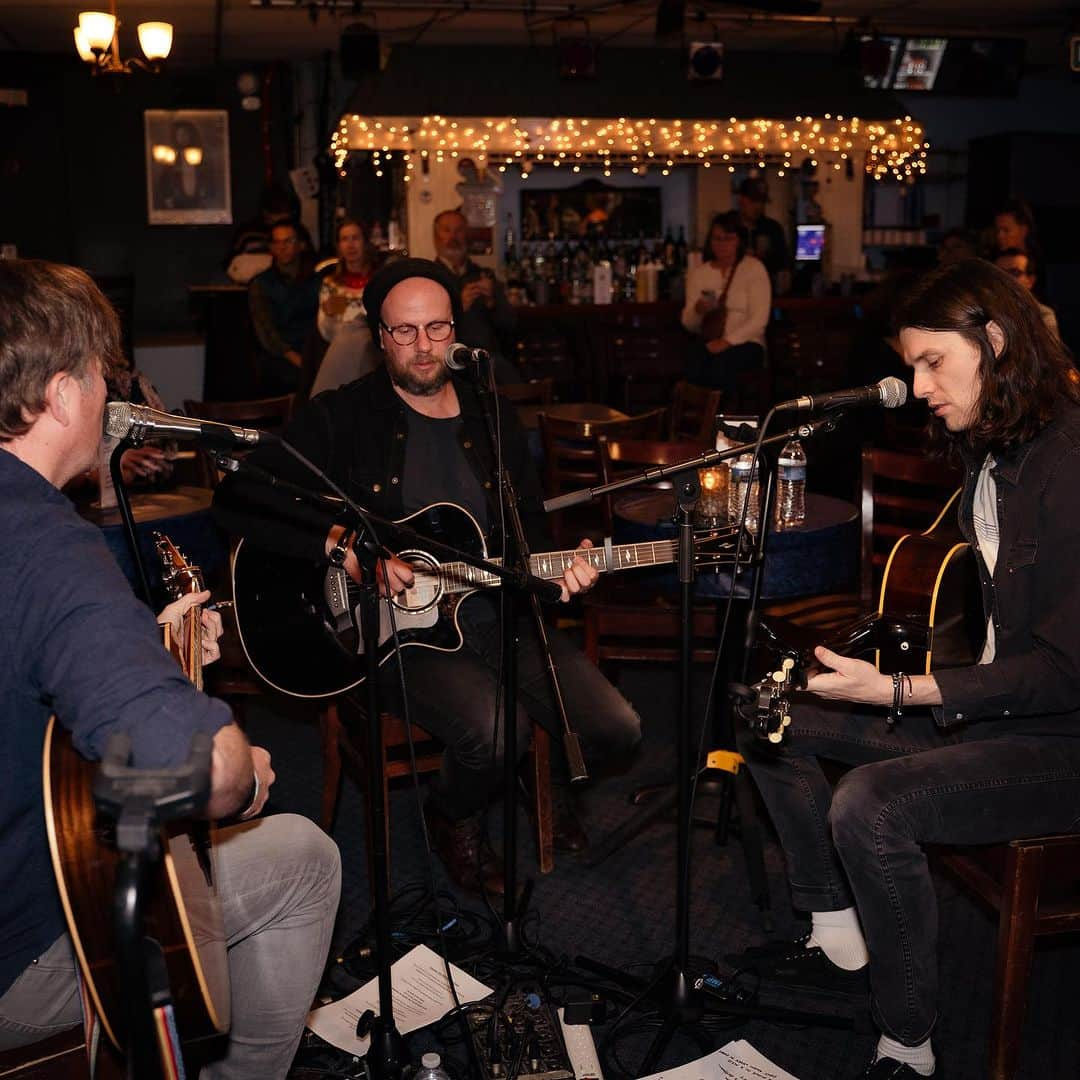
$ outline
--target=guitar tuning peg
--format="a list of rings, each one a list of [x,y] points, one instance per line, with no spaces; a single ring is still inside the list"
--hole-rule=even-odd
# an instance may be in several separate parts
[[[768,742],[775,744],[779,744],[782,740],[783,736],[781,731],[773,731],[768,734]]]
[[[794,660],[792,658],[788,657],[782,661],[782,668],[785,673],[790,671],[794,668],[795,664]]]
[[[782,721],[782,727],[788,727],[791,723],[791,715],[784,714]]]
[[[787,682],[787,672],[783,671],[774,671],[772,674],[772,682],[778,683]]]

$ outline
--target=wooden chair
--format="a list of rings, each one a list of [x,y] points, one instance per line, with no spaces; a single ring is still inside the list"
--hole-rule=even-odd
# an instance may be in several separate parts
[[[200,401],[188,399],[184,401],[184,409],[187,415],[226,424],[256,428],[278,434],[287,426],[292,417],[295,404],[295,395],[288,394],[275,397],[237,401]],[[215,487],[218,481],[217,471],[208,457],[203,456],[205,486]]]
[[[321,825],[328,833],[332,829],[339,800],[343,761],[352,768],[364,795],[368,833],[368,859],[369,881],[373,878],[371,859],[371,799],[367,784],[367,724],[365,711],[346,696],[337,707],[326,710],[323,729],[324,777]],[[530,749],[530,764],[537,836],[538,867],[542,874],[554,870],[554,859],[550,781],[550,735],[539,725],[534,725]],[[384,712],[382,716],[382,770],[385,814],[388,885],[390,870],[389,856],[390,846],[389,790],[391,780],[412,774],[412,765],[409,750],[409,734],[402,719],[394,713]],[[419,725],[412,724],[411,733],[418,775],[436,772],[441,768],[443,745]],[[330,746],[337,748],[337,753],[327,753]]]
[[[544,413],[539,413],[538,420],[544,457],[545,493],[550,497],[582,487],[599,485],[602,481],[598,442],[599,436],[605,435],[611,438],[658,438],[667,410],[657,409],[650,412],[622,420],[594,421],[575,421],[556,418]],[[593,539],[599,538],[603,523],[603,510],[586,505],[581,510],[558,512],[552,526],[558,542],[564,544],[576,543],[582,536],[592,534]]]
[[[956,469],[922,456],[867,446],[863,448],[860,501],[861,529],[860,585],[858,593],[835,594],[765,604],[764,614],[827,633],[847,626],[864,613],[877,607],[880,584],[889,553],[899,536],[924,530],[932,524],[963,478]]]
[[[694,385],[685,380],[681,380],[674,386],[668,434],[671,440],[687,439],[710,446],[714,445],[715,419],[720,407],[722,391]]]
[[[1036,937],[1080,931],[1080,834],[1057,836],[1019,840],[983,848],[949,849],[939,856],[943,866],[983,902],[998,912],[998,941],[989,1048],[989,1080],[1014,1080],[1021,1047],[1028,981]]]
[[[672,662],[678,658],[678,643],[680,631],[678,597],[676,589],[636,582],[623,575],[616,579],[606,580],[583,598],[584,626],[584,651],[593,662],[599,664],[618,661]],[[606,483],[654,465],[668,465],[691,458],[709,446],[694,442],[614,439],[600,435],[599,441],[602,481]],[[710,601],[696,603],[693,615],[693,662],[712,662],[717,638],[716,603]],[[613,497],[605,499],[609,534],[614,526]],[[650,487],[671,487],[671,481],[662,481]]]
[[[0,1052],[0,1080],[85,1080],[89,1080],[90,1075],[84,1030],[81,1024],[68,1030],[27,1046]]]
[[[532,379],[527,382],[503,384],[498,386],[498,394],[516,405],[550,405],[554,400],[554,379],[550,376]]]

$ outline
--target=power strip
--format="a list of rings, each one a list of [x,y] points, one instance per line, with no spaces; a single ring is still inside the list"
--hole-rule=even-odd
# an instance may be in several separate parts
[[[604,1080],[590,1026],[586,1024],[576,1025],[567,1025],[564,1020],[564,1008],[559,1008],[557,1012],[565,1046],[576,1080]]]

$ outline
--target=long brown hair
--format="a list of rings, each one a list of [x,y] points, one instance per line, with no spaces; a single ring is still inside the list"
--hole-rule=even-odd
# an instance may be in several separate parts
[[[959,436],[973,446],[1003,451],[1028,442],[1051,421],[1062,399],[1080,403],[1080,381],[1068,350],[1047,328],[1035,299],[1014,278],[987,261],[971,259],[933,270],[905,293],[892,318],[896,334],[905,328],[957,332],[979,351],[980,387],[972,426]],[[987,329],[990,321],[1000,327],[1004,340],[1000,353],[996,354]]]
[[[52,376],[65,371],[84,383],[95,374],[95,363],[99,361],[106,376],[122,356],[120,323],[114,308],[89,276],[80,269],[39,260],[0,260],[0,443],[25,434],[45,407],[45,390]]]

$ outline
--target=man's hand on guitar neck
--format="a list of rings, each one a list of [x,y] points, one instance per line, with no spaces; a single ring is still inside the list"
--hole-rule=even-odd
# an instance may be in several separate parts
[[[893,680],[891,675],[880,673],[873,664],[862,660],[845,657],[819,645],[814,651],[816,659],[824,666],[833,670],[813,675],[807,681],[807,691],[823,698],[858,703],[890,706],[893,701]],[[924,706],[941,704],[941,695],[933,675],[912,675],[910,679],[911,693],[904,695],[904,706]]]
[[[400,595],[413,585],[413,570],[409,564],[395,557],[388,557],[377,562],[376,573],[380,597]],[[594,586],[599,576],[599,571],[583,558],[577,557],[560,578],[561,602],[567,602],[571,596],[586,592]],[[350,547],[346,553],[342,568],[356,581],[360,582],[360,567],[355,553]],[[343,526],[335,526],[330,529],[326,540],[325,549],[328,557],[345,534]],[[579,544],[579,549],[593,548],[592,541],[584,537]]]
[[[212,595],[208,589],[202,592],[188,594],[164,607],[157,617],[158,625],[170,624],[174,638],[178,639],[183,632],[182,621],[183,617],[193,606],[206,604]],[[202,630],[202,662],[204,666],[212,663],[220,658],[220,647],[218,642],[223,632],[222,618],[218,612],[204,609],[201,614]]]
[[[561,601],[566,603],[572,595],[581,594],[590,590],[596,583],[599,577],[599,571],[582,557],[577,557],[564,573],[560,582],[562,590]],[[593,548],[593,542],[587,538],[583,538],[578,545],[579,550]]]

